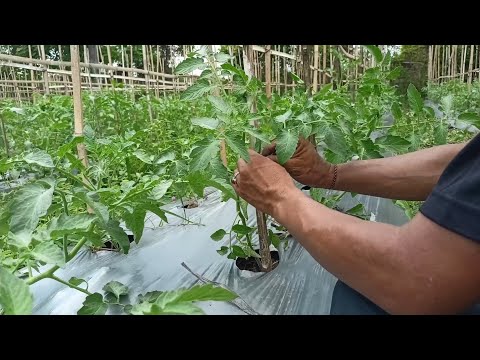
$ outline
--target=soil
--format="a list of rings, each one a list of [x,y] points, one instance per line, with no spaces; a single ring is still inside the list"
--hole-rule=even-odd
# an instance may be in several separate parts
[[[105,242],[102,248],[103,249],[114,249],[113,245],[111,241],[106,241],[108,242]],[[134,236],[131,234],[127,234],[130,243],[134,242]]]
[[[237,268],[241,270],[245,270],[253,272],[261,272],[260,266],[258,264],[256,258],[252,257],[247,257],[249,258],[237,258],[236,263]],[[270,252],[272,259],[273,264],[272,265],[272,270],[274,270],[278,265],[280,260],[278,251],[270,251]],[[258,254],[259,254],[259,248],[254,251]]]

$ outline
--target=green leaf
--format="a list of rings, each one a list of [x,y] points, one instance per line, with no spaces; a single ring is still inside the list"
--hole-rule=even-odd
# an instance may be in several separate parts
[[[433,108],[429,106],[425,106],[423,109],[427,115],[428,115],[432,118],[435,118],[435,113]]]
[[[164,197],[168,190],[171,186],[173,182],[172,180],[165,180],[167,181],[162,181],[159,185],[155,186],[150,193],[149,197],[153,200],[158,201],[162,201],[160,200]]]
[[[225,100],[218,96],[214,96],[210,95],[209,94],[208,99],[217,110],[222,113],[227,115],[232,113],[232,108]]]
[[[464,121],[465,122],[478,128],[480,128],[480,116],[475,113],[466,112],[459,115],[458,120]]]
[[[90,206],[101,223],[101,224],[104,228],[109,219],[109,215],[108,208],[104,205],[100,203],[93,200],[92,195],[96,195],[95,194],[94,192],[88,193],[84,191],[80,191],[76,193],[74,195],[83,201],[89,206]]]
[[[275,121],[277,122],[284,123],[289,119],[292,114],[292,112],[293,111],[289,110],[288,111],[281,115],[275,117]]]
[[[229,301],[233,300],[239,296],[227,289],[217,286],[212,285],[214,284],[206,284],[204,285],[197,285],[187,290],[181,290],[176,300],[178,302],[206,301]],[[159,304],[162,302],[157,299],[156,303]]]
[[[394,80],[398,78],[401,75],[402,69],[401,67],[396,67],[395,69],[391,70],[388,74],[386,78],[389,80]]]
[[[133,232],[135,242],[138,244],[143,234],[145,224],[145,220],[146,212],[144,209],[136,207],[132,214],[126,212],[123,217],[124,218],[126,227]]]
[[[133,305],[127,312],[128,314],[135,315],[141,315],[152,314],[152,309],[154,305],[154,303],[145,301],[138,304]]]
[[[45,216],[52,202],[54,188],[55,184],[53,179],[46,178],[40,181],[26,185],[19,189],[14,195],[10,204],[11,214],[9,225],[10,233],[17,239],[21,239],[21,244],[16,245],[27,246],[30,244],[32,232],[38,224],[40,217]]]
[[[79,286],[80,284],[85,283],[87,286],[86,288],[88,289],[88,282],[86,280],[75,277],[71,277],[68,282],[73,285],[75,286]]]
[[[193,172],[186,176],[186,179],[193,190],[198,196],[203,197],[204,195],[204,191],[205,187],[210,186],[222,191],[225,201],[231,198],[235,200],[236,196],[232,186],[223,178],[217,178],[209,173],[207,172]]]
[[[188,74],[194,71],[195,70],[204,68],[205,66],[204,60],[201,58],[187,58],[184,60],[179,64],[177,66],[174,70],[175,74],[181,75]]]
[[[220,52],[220,53],[215,54],[215,58],[217,62],[221,63],[225,63],[231,59],[232,57],[230,55],[223,53]]]
[[[147,164],[152,164],[152,160],[150,156],[143,150],[141,149],[137,149],[133,154],[134,156],[143,162]]]
[[[381,63],[383,59],[383,55],[379,47],[378,47],[374,45],[365,45],[364,47],[370,52],[375,59],[377,63]]]
[[[6,315],[29,315],[32,313],[33,305],[33,298],[28,285],[22,280],[13,275],[8,271],[1,267],[0,268],[0,306]]]
[[[120,297],[120,296],[127,295],[129,291],[128,287],[117,281],[110,281],[101,289],[107,293],[110,293],[114,295],[119,301]]]
[[[341,130],[337,127],[332,124],[322,128],[324,129],[320,132],[324,134],[324,141],[328,149],[343,159],[346,159],[348,155],[348,147],[345,138],[345,136]]]
[[[199,126],[206,129],[214,130],[218,127],[219,123],[219,121],[218,119],[210,118],[193,118],[191,121],[193,125]]]
[[[366,140],[361,140],[361,143],[364,149],[364,154],[366,155],[368,159],[377,158],[382,158],[382,156],[379,152],[379,147],[373,143],[370,139],[364,139]]]
[[[180,303],[178,304],[169,304],[162,308],[155,304],[152,305],[150,312],[144,312],[145,315],[202,315],[205,313],[199,307],[193,304],[189,303]]]
[[[173,161],[175,158],[175,153],[171,151],[160,155],[160,157],[156,160],[155,164],[159,165],[168,161]]]
[[[57,218],[54,218],[49,225],[48,232],[54,237],[59,237],[68,234],[82,232],[86,232],[90,226],[92,222],[96,219],[96,216],[89,214],[83,214],[67,215],[63,213]]]
[[[194,84],[181,93],[180,98],[182,100],[193,100],[197,99],[201,97],[205,94],[210,92],[214,87],[209,84],[207,80],[203,79],[199,80]]]
[[[124,254],[128,254],[129,248],[130,248],[130,244],[128,236],[123,229],[119,226],[120,224],[118,220],[116,220],[110,219],[104,228],[114,241],[118,243]]]
[[[164,291],[151,291],[153,292],[149,292],[143,295],[142,294],[138,295],[137,300],[139,302],[145,302],[154,303],[163,292]]]
[[[244,128],[244,131],[250,135],[263,142],[264,143],[268,144],[270,143],[270,139],[265,135],[254,129],[248,128]]]
[[[358,216],[363,216],[364,214],[364,207],[362,204],[358,204],[346,211],[347,214]]]
[[[411,109],[418,115],[422,113],[424,105],[423,102],[421,95],[413,84],[408,85],[407,93],[408,99]]]
[[[247,245],[243,247],[243,250],[246,256],[251,257],[257,258],[261,258],[261,256]]]
[[[328,83],[330,84],[323,85],[320,90],[320,91],[317,92],[314,97],[316,99],[322,98],[325,95],[332,89],[333,84],[332,83]]]
[[[161,218],[165,223],[168,223],[168,219],[166,217],[165,213],[158,205],[154,204],[141,204],[142,208],[155,214]]]
[[[301,78],[294,73],[292,72],[290,72],[291,75],[293,80],[298,83],[301,84],[305,83],[304,82]]]
[[[240,246],[236,245],[233,245],[232,247],[233,255],[243,258],[247,257],[243,250]]]
[[[250,227],[241,224],[237,224],[232,227],[232,231],[240,235],[245,235],[249,234],[254,231],[254,228]]]
[[[63,266],[65,263],[64,255],[61,248],[52,242],[42,242],[35,247],[31,252],[31,255],[36,259],[45,263],[54,265]]]
[[[247,147],[241,137],[234,133],[228,133],[230,134],[225,134],[225,140],[228,147],[236,154],[242,158],[246,161],[250,161],[250,155],[249,155]]]
[[[49,168],[54,168],[54,165],[52,160],[49,154],[42,150],[35,150],[35,151],[28,154],[24,157],[24,161],[28,163],[29,164],[34,164],[42,167]]]
[[[275,234],[273,232],[270,228],[269,230],[269,238],[272,245],[277,249],[279,249],[280,243],[280,238]]]
[[[243,81],[244,84],[248,79],[248,77],[244,71],[235,67],[229,63],[226,63],[221,65],[221,68],[239,76]]]
[[[223,256],[223,255],[227,254],[227,253],[229,249],[227,246],[222,246],[218,251],[217,249],[217,253]]]
[[[68,152],[69,151],[73,149],[77,144],[85,142],[84,141],[84,136],[75,136],[71,141],[59,147],[57,154],[60,158],[64,157]]]
[[[299,133],[302,137],[306,139],[307,138],[312,134],[312,125],[308,124],[302,124],[299,128]]]
[[[105,315],[108,309],[108,305],[104,303],[102,295],[98,293],[93,293],[95,294],[88,295],[83,303],[83,307],[77,311],[77,315]]]
[[[283,130],[278,137],[276,141],[276,152],[278,160],[281,165],[285,164],[291,157],[295,153],[297,146],[299,140],[297,134],[289,130]]]
[[[335,107],[337,111],[338,111],[346,117],[347,119],[354,120],[357,118],[357,115],[355,111],[349,106],[348,105],[336,104]]]
[[[190,155],[191,159],[190,166],[190,171],[194,172],[204,170],[209,164],[214,156],[219,155],[220,141],[216,139],[212,140],[206,139],[197,147],[193,149]]]
[[[454,95],[450,94],[449,95],[442,97],[440,101],[443,111],[447,114],[451,112],[452,111],[453,103],[453,96]]]
[[[400,153],[407,151],[411,144],[409,141],[401,137],[392,135],[387,136],[376,139],[376,144],[385,149],[393,152],[397,154]]]
[[[398,103],[393,103],[392,106],[391,110],[394,117],[396,121],[398,121],[400,120],[402,116],[402,112]]]
[[[209,237],[215,241],[219,241],[223,239],[226,234],[227,234],[225,230],[221,229],[220,229],[216,231]]]
[[[442,122],[443,123],[438,123],[434,128],[434,135],[435,145],[443,145],[447,143],[447,129],[446,125]]]

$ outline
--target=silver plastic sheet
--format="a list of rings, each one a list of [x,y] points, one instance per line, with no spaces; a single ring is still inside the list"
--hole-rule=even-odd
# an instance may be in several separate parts
[[[130,299],[134,300],[139,294],[155,290],[172,290],[184,287],[191,287],[199,280],[182,266],[182,261],[194,272],[208,279],[225,285],[234,291],[252,308],[259,314],[328,314],[336,278],[317,263],[303,247],[293,239],[289,238],[287,250],[282,245],[279,250],[280,263],[271,273],[257,273],[239,270],[234,261],[218,254],[216,250],[229,241],[227,237],[216,243],[209,236],[220,228],[229,230],[236,215],[235,201],[222,202],[218,191],[213,191],[195,208],[183,210],[178,203],[167,206],[170,210],[183,216],[185,212],[190,221],[198,222],[203,225],[183,225],[181,219],[171,216],[167,225],[158,228],[160,220],[155,214],[147,215],[145,234],[138,245],[133,243],[129,255],[108,251],[92,252],[83,249],[65,268],[57,270],[57,276],[67,281],[74,276],[88,281],[89,291],[103,293],[102,288],[108,281],[117,280],[130,288]],[[82,305],[86,295],[47,278],[31,286],[35,301],[33,314],[75,314]],[[360,202],[364,204],[369,214],[373,213],[377,220],[399,225],[407,221],[403,211],[389,200],[357,195],[354,199],[345,195],[339,206],[347,209]],[[227,302],[204,302],[197,304],[208,314],[245,314],[242,310]],[[249,223],[254,226],[255,216],[254,209],[249,207]],[[118,313],[110,310],[109,314]]]

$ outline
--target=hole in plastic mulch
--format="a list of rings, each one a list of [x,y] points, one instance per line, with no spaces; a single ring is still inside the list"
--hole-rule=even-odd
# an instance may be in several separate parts
[[[241,270],[245,270],[253,272],[262,272],[256,260],[257,259],[253,257],[249,257],[247,258],[237,258],[235,263],[237,267]],[[280,260],[278,251],[270,251],[271,256],[273,264],[272,265],[272,270],[274,270],[278,265]],[[259,254],[259,248],[254,251],[258,254]]]

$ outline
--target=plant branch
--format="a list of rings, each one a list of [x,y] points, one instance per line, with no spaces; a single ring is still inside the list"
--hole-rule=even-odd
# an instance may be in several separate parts
[[[65,285],[69,287],[89,295],[93,294],[91,293],[87,290],[74,285],[67,282],[63,280],[52,274],[48,277],[48,278],[52,279]]]

